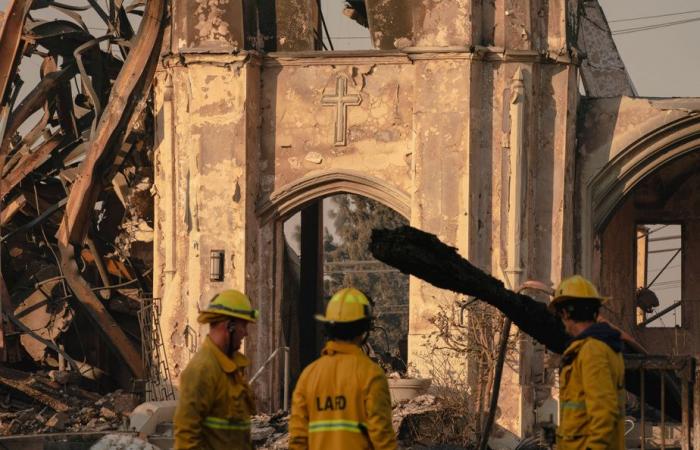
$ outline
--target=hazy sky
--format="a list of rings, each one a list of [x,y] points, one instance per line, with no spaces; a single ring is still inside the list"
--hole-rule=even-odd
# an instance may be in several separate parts
[[[614,35],[615,41],[640,96],[700,96],[700,20],[674,26],[627,34]],[[700,17],[700,0],[599,0],[603,7],[611,27],[613,31],[666,22],[676,22]],[[616,20],[656,15],[677,13],[687,11],[697,11],[691,14],[669,16],[637,21],[616,22]]]

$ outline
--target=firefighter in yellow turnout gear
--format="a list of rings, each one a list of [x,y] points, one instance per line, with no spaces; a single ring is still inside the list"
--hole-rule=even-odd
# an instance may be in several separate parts
[[[603,322],[596,322],[600,305],[608,299],[600,296],[593,284],[579,275],[562,280],[549,307],[561,318],[567,332],[573,337],[562,357],[559,381],[560,387],[560,416],[556,442],[558,450],[625,450],[624,433],[625,401],[624,396],[624,365],[620,332]]]
[[[255,413],[254,395],[245,378],[244,371],[249,364],[248,359],[238,351],[247,333],[247,324],[256,321],[259,312],[252,308],[250,300],[245,294],[235,290],[226,290],[217,295],[198,318],[199,323],[210,323],[210,331],[201,347],[181,374],[179,397],[174,418],[175,432],[175,449],[224,450],[252,450],[250,423],[250,416]]]
[[[370,329],[371,321],[370,302],[362,292],[353,288],[345,288],[336,293],[328,303],[325,316],[316,315],[317,320],[324,322],[329,340],[323,349],[321,357],[304,369],[294,390],[290,423],[290,450],[361,450],[368,449],[381,450],[396,449],[397,445],[394,431],[392,427],[391,403],[386,376],[381,368],[367,357],[360,347]]]

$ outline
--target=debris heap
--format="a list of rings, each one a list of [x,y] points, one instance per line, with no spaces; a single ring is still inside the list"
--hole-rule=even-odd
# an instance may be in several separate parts
[[[69,372],[92,391],[104,393],[119,387],[131,390],[147,381],[142,358],[142,334],[138,313],[147,306],[152,284],[153,194],[153,117],[149,92],[161,44],[165,10],[165,0],[89,2],[89,6],[69,6],[58,3],[27,0],[11,0],[0,22],[0,365],[31,371]],[[81,413],[83,398],[79,396],[62,411],[45,404],[55,413],[70,413],[60,426],[50,424],[52,415],[33,404],[22,411],[11,408],[3,413],[2,425],[17,422],[20,412],[27,432],[47,428],[98,426],[120,422],[119,414],[103,418],[98,411]],[[14,390],[40,389],[44,379],[37,374]],[[3,427],[3,432],[14,432],[17,425]],[[0,390],[9,384],[0,380]],[[16,405],[27,399],[15,398]]]
[[[2,368],[0,376],[0,435],[4,436],[20,434],[30,434],[60,432],[97,432],[120,429],[125,426],[128,415],[137,405],[139,401],[138,396],[119,390],[102,396],[70,383],[69,373],[53,373],[46,375],[39,373],[26,373],[10,369]]]

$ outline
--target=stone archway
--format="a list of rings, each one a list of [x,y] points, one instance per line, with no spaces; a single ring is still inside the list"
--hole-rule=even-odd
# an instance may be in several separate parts
[[[396,212],[408,221],[410,217],[410,196],[401,190],[382,180],[355,171],[323,171],[310,174],[284,186],[271,194],[268,200],[260,204],[256,210],[259,225],[257,242],[261,245],[256,249],[257,257],[257,267],[264,283],[256,283],[257,298],[267,300],[258,328],[266,331],[255,333],[255,343],[250,346],[254,348],[255,356],[261,363],[277,348],[286,344],[290,332],[283,327],[285,315],[289,313],[288,305],[285,301],[285,289],[289,289],[289,285],[285,281],[285,273],[289,268],[289,256],[284,233],[284,223],[297,212],[308,213],[313,221],[314,214],[318,215],[318,205],[322,199],[339,194],[353,194],[370,199]],[[282,359],[277,359],[263,376],[257,389],[267,397],[262,399],[272,410],[281,407],[284,378]],[[306,277],[300,268],[300,276],[303,284]],[[314,305],[308,307],[318,309],[317,300],[313,300]],[[279,386],[278,393],[270,386]],[[319,267],[313,268],[309,271],[318,271]],[[313,323],[307,325],[313,327]]]
[[[700,173],[697,169],[700,151],[700,115],[677,111],[659,111],[647,120],[628,128],[628,132],[617,139],[611,139],[612,145],[586,152],[585,145],[580,155],[578,181],[580,187],[579,206],[579,241],[581,253],[578,265],[580,270],[594,279],[605,293],[612,296],[606,315],[633,335],[653,352],[668,353],[688,353],[696,344],[691,332],[699,312],[688,299],[694,299],[700,291],[700,283],[693,282],[700,274],[683,261],[700,246],[700,208],[689,202],[700,185]],[[650,250],[649,241],[672,241],[678,252],[668,254],[672,258],[678,256],[673,267],[677,267],[677,300],[666,299],[657,291],[661,305],[647,312],[640,308],[636,290],[654,282],[669,265],[658,253],[669,249]],[[645,318],[652,318],[676,301],[680,306],[676,311],[681,319],[670,325],[649,325]],[[664,236],[653,240],[639,230],[659,230],[677,228],[676,236]],[[635,119],[633,114],[626,118],[617,116],[617,121]],[[665,289],[657,285],[653,289]]]
[[[408,219],[410,218],[411,205],[411,198],[408,194],[384,181],[357,171],[347,170],[332,170],[312,173],[273,192],[268,200],[261,204],[257,211],[263,223],[287,217],[307,203],[323,197],[339,193],[349,193],[361,195],[377,201],[393,209]]]

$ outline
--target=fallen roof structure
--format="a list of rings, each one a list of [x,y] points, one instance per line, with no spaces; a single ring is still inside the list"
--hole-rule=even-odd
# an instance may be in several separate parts
[[[3,363],[33,363],[39,367],[61,369],[66,363],[97,389],[134,388],[134,381],[146,379],[137,313],[147,307],[143,301],[150,296],[152,253],[149,249],[153,220],[152,201],[139,201],[150,194],[153,178],[151,114],[146,113],[149,107],[151,83],[160,52],[166,8],[164,0],[135,1],[127,4],[119,0],[110,0],[105,8],[93,0],[86,6],[75,6],[52,1],[12,0],[0,24],[0,230],[2,273],[0,295],[3,316],[0,345]],[[20,384],[0,383],[19,390]],[[35,84],[32,89],[21,89],[27,83]],[[49,8],[52,20],[43,20]]]

